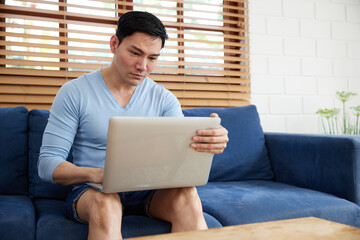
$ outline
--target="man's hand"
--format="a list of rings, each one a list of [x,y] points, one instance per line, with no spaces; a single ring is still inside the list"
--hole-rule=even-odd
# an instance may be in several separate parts
[[[221,127],[217,129],[201,130],[197,131],[197,135],[193,137],[193,142],[191,145],[191,147],[200,152],[207,152],[215,154],[219,154],[223,152],[226,147],[229,140],[228,136],[228,132],[224,127],[220,126]],[[209,116],[213,117],[219,117],[218,114],[214,113]]]

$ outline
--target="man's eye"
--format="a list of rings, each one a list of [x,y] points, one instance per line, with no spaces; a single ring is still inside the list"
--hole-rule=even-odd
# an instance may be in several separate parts
[[[131,54],[137,56],[139,55],[139,53],[132,51],[130,51]]]

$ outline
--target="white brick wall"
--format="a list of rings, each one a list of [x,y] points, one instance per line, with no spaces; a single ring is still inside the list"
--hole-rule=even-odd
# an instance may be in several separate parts
[[[300,33],[301,37],[305,38],[320,39],[329,39],[331,36],[331,26],[330,22],[321,20],[309,20],[305,19],[300,21]],[[286,21],[286,19],[283,20]],[[251,18],[250,21],[251,23]]]
[[[286,77],[285,82],[285,93],[288,95],[315,95],[317,92],[317,82],[315,77],[302,77],[297,76],[293,77]]]
[[[285,55],[294,56],[311,56],[315,57],[316,53],[316,40],[312,39],[296,38],[286,38],[284,41],[284,51]]]
[[[296,57],[280,56],[276,56],[272,57],[269,57],[269,73],[273,75],[287,76],[290,75],[299,75],[301,71],[301,64],[300,58]]]
[[[316,7],[316,18],[321,20],[340,21],[344,21],[346,17],[345,12],[345,5],[343,4],[331,2],[327,2],[315,1]]]
[[[301,19],[306,18],[313,19],[315,15],[315,8],[314,3],[313,1],[295,0],[284,0],[283,3],[283,9],[284,15],[285,17],[289,17]]]
[[[300,96],[271,96],[269,101],[270,105],[270,113],[273,114],[282,114],[286,115],[301,114],[302,112],[302,97]]]
[[[267,34],[285,36],[299,36],[300,32],[299,24],[299,20],[290,18],[285,21],[283,21],[283,17],[268,17],[267,20]]]
[[[335,95],[336,91],[347,91],[358,92],[358,96],[350,101],[349,105],[360,105],[360,0],[249,0],[250,48],[250,62],[252,90],[251,102],[257,106],[264,131],[277,132],[312,133],[321,133],[319,118],[315,112],[320,108],[331,108],[339,105]]]

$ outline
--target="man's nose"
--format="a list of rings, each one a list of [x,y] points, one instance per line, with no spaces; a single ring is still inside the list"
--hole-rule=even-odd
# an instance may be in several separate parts
[[[139,58],[137,62],[136,68],[138,68],[136,69],[140,71],[144,71],[148,68],[146,67],[147,65],[147,59],[145,58]]]

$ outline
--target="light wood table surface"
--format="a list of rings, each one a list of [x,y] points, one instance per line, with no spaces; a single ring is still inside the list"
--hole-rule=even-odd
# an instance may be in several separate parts
[[[302,218],[285,220],[250,224],[211,229],[203,231],[198,231],[177,233],[156,235],[134,238],[130,238],[127,240],[169,240],[200,240],[198,239],[210,240],[288,240],[360,240],[360,228],[358,228],[329,221],[312,217]]]

